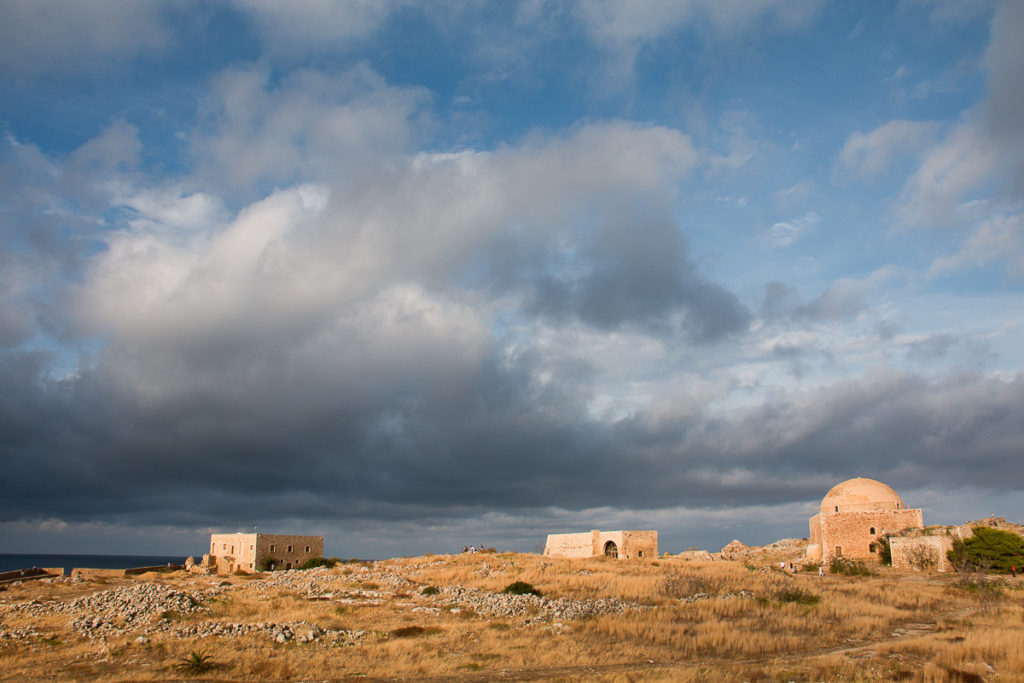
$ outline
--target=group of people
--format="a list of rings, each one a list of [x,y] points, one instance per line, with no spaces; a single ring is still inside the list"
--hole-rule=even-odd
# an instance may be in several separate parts
[[[468,547],[464,545],[462,551],[464,553],[475,553],[479,550],[483,550],[483,546],[482,543],[479,547],[472,545],[468,546]]]

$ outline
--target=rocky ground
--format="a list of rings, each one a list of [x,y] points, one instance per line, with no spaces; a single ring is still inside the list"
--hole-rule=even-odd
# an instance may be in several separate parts
[[[351,645],[368,634],[363,630],[327,629],[305,622],[232,622],[201,618],[210,612],[209,602],[232,593],[278,594],[285,591],[311,601],[329,601],[338,605],[377,605],[389,600],[391,607],[412,613],[469,612],[493,618],[527,618],[525,622],[566,621],[645,607],[636,603],[613,599],[582,600],[497,593],[459,585],[438,586],[426,594],[404,575],[361,566],[345,577],[326,569],[278,573],[258,581],[239,583],[215,580],[204,587],[177,588],[153,582],[135,581],[68,600],[31,600],[0,606],[0,648],[4,642],[41,640],[54,635],[35,628],[3,628],[3,622],[17,616],[42,617],[58,615],[66,617],[69,628],[76,634],[92,641],[129,636],[140,644],[159,636],[189,638],[263,635],[277,642],[316,642],[326,645]],[[76,578],[42,580],[48,583],[82,583]],[[394,601],[396,595],[414,599]],[[355,587],[375,584],[378,588]]]

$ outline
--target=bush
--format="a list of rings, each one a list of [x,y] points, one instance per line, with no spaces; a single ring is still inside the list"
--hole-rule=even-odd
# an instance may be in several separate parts
[[[953,565],[960,570],[969,569],[1008,573],[1012,564],[1019,569],[1024,565],[1024,538],[1014,533],[986,527],[974,527],[974,536],[963,540],[955,539],[953,549],[948,552],[948,556]]]
[[[817,604],[820,600],[820,596],[799,586],[791,584],[789,580],[784,580],[780,577],[772,581],[756,598],[760,604],[766,605],[771,602],[786,603],[793,603],[808,606]]]
[[[540,591],[530,584],[522,581],[516,581],[506,586],[502,591],[502,593],[515,595],[524,595],[529,594],[541,597],[542,595]]]
[[[181,661],[177,666],[180,670],[196,673],[211,669],[216,666],[211,656],[202,651],[197,651],[193,650],[185,657]]]
[[[298,569],[305,570],[321,567],[334,568],[337,563],[335,559],[328,559],[322,557],[312,558],[304,562]]]
[[[862,561],[849,559],[844,557],[837,557],[832,560],[830,564],[830,573],[851,576],[870,576],[875,573]]]
[[[281,561],[272,557],[266,557],[260,561],[256,569],[261,572],[272,571],[276,568],[281,565]]]
[[[439,589],[435,586],[429,585],[424,587],[421,591],[421,595],[427,596],[439,594]]]
[[[891,566],[892,564],[892,559],[890,538],[890,534],[885,534],[877,537],[876,541],[879,556],[883,564]]]

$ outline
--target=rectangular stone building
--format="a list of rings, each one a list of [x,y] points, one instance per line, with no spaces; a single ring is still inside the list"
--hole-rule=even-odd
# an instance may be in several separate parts
[[[621,559],[646,558],[658,558],[658,544],[657,531],[648,530],[642,531],[606,531],[593,530],[587,533],[551,534],[547,537],[544,553],[545,556],[560,558],[585,558],[605,556]]]
[[[323,536],[292,535],[249,533],[235,533],[231,534],[211,534],[210,552],[202,564],[215,567],[218,574],[237,572],[252,573],[258,571],[264,560],[273,561],[276,569],[288,569],[297,568],[310,559],[322,557],[324,541]]]

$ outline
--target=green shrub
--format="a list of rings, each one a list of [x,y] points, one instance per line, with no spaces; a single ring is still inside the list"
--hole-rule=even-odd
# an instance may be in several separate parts
[[[258,563],[257,570],[261,572],[272,571],[283,563],[279,560],[272,557],[265,557]]]
[[[892,559],[890,538],[890,534],[885,534],[877,537],[876,542],[879,556],[883,564],[891,566],[892,564]]]
[[[334,568],[337,563],[335,559],[328,559],[321,557],[317,557],[305,561],[298,569],[305,570],[321,567]]]
[[[177,666],[180,670],[194,673],[206,671],[212,669],[216,666],[211,656],[202,651],[193,650],[185,657],[181,661]]]
[[[542,595],[540,591],[530,584],[522,581],[516,581],[506,586],[501,593],[517,595],[524,595],[529,594],[541,597]]]
[[[1024,565],[1024,538],[1014,533],[986,527],[974,527],[974,536],[966,539],[956,539],[947,557],[958,570],[978,570],[1008,573],[1013,564],[1019,569]]]
[[[820,596],[797,585],[793,585],[790,580],[784,580],[780,577],[772,581],[756,598],[758,603],[762,605],[767,605],[773,602],[782,603],[791,603],[808,606],[816,605],[820,600]]]
[[[427,596],[439,594],[439,589],[435,586],[429,585],[424,587],[421,591],[421,595]]]

